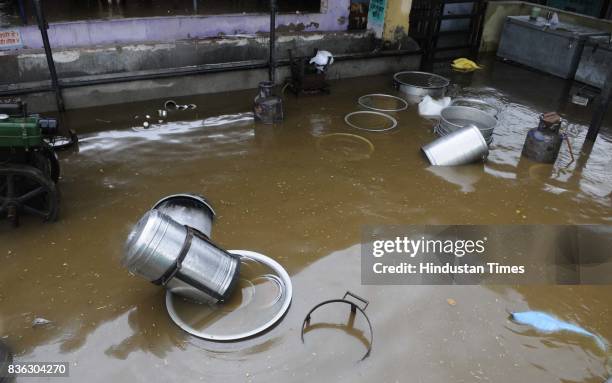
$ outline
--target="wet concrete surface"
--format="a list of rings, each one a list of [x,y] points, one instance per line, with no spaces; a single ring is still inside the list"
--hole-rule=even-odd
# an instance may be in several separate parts
[[[70,361],[70,381],[142,382],[167,380],[245,382],[305,381],[396,382],[602,382],[610,376],[605,367],[608,356],[587,339],[568,334],[542,335],[508,321],[508,311],[544,310],[612,340],[612,286],[567,286],[362,286],[360,282],[360,235],[364,224],[610,224],[612,220],[611,117],[592,149],[582,145],[591,110],[565,103],[563,81],[499,62],[489,62],[485,72],[451,75],[463,88],[461,94],[479,96],[503,109],[488,162],[455,168],[430,168],[418,149],[434,138],[431,122],[419,117],[414,106],[395,114],[399,128],[386,133],[368,133],[347,127],[343,115],[358,109],[357,98],[366,93],[392,92],[390,75],[333,82],[332,96],[285,96],[285,123],[272,127],[253,124],[248,115],[254,91],[176,100],[199,105],[195,110],[172,113],[167,122],[142,129],[143,115],[153,116],[165,100],[69,112],[65,123],[81,133],[80,151],[61,153],[61,221],[49,225],[27,218],[17,230],[0,223],[0,339],[11,346],[18,361]],[[163,195],[186,191],[204,194],[219,213],[211,237],[227,249],[247,249],[267,254],[285,266],[294,283],[294,301],[283,321],[266,334],[241,343],[215,344],[187,336],[172,323],[165,310],[163,290],[121,269],[122,246],[131,227]],[[520,153],[526,132],[536,125],[539,113],[556,109],[578,127],[579,135],[571,140],[577,160],[572,163],[566,146],[554,167],[521,160]],[[325,309],[315,319],[323,323],[321,330],[308,332],[304,346],[299,337],[303,317],[312,306],[322,300],[341,297],[347,289],[371,300],[367,310],[374,327],[373,352],[364,362],[355,363],[365,353],[363,319],[356,318],[354,330],[336,326],[347,321],[348,310]],[[47,318],[51,324],[32,327],[33,318]],[[358,134],[361,138],[327,136],[334,133]]]

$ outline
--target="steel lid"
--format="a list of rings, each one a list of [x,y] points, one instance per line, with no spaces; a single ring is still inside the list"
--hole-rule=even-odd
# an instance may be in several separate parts
[[[137,222],[128,236],[125,246],[122,264],[125,267],[132,273],[140,275],[152,281],[161,277],[172,265],[173,260],[165,258],[154,258],[155,251],[163,241],[168,227],[173,221],[168,217],[157,210],[150,210]]]
[[[286,313],[290,305],[292,297],[292,285],[289,275],[281,265],[274,260],[266,256],[255,252],[243,250],[228,251],[241,257],[241,270],[239,280],[234,293],[223,304],[200,304],[178,296],[168,291],[166,295],[166,305],[168,313],[175,324],[188,333],[202,339],[220,342],[243,340],[259,334],[274,326]]]

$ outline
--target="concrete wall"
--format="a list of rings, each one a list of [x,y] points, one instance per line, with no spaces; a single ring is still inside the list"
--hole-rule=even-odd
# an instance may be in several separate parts
[[[559,17],[561,21],[610,32],[612,32],[612,21],[601,19],[548,7],[535,4],[523,1],[496,1],[488,3],[483,32],[482,40],[480,48],[481,52],[496,52],[500,39],[503,25],[507,16],[525,15],[529,15],[533,6],[537,6],[541,8],[543,14],[550,10],[558,13]]]
[[[51,45],[55,48],[80,47],[90,47],[98,45],[141,42],[169,42],[177,40],[211,37],[221,35],[252,34],[269,31],[269,14],[232,14],[230,15],[193,16],[182,16],[79,21],[50,23],[49,33]],[[277,18],[278,31],[342,31],[347,29],[350,0],[322,0],[321,13],[297,14],[280,14]],[[40,33],[36,26],[19,27],[25,48],[42,48]]]
[[[171,68],[187,67],[197,65],[267,59],[268,55],[268,38],[242,37],[240,38],[216,38],[183,40],[160,43],[152,42],[146,43],[113,45],[81,48],[55,48],[53,55],[59,77],[64,78]],[[374,51],[375,47],[373,35],[367,32],[356,33],[340,32],[321,33],[317,32],[302,32],[300,33],[279,33],[277,40],[277,53],[280,60],[288,58],[288,49],[292,49],[295,55],[312,55],[314,48],[325,49],[339,54]],[[0,52],[0,64],[3,69],[0,73],[0,84],[20,83],[47,80],[49,76],[44,50],[30,50]]]

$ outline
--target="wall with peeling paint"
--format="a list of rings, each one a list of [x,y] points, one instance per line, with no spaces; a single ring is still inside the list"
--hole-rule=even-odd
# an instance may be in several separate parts
[[[385,23],[383,33],[383,40],[391,42],[398,42],[404,39],[408,36],[409,20],[410,13],[412,6],[412,0],[387,0],[387,7],[385,17]]]
[[[55,23],[50,24],[49,34],[52,47],[57,48],[79,47],[138,42],[166,42],[187,39],[212,37],[222,35],[251,34],[269,31],[269,14],[233,14],[231,15],[194,16],[183,16],[96,20]],[[277,18],[278,31],[343,31],[347,29],[350,0],[329,0],[322,2],[321,13],[295,14],[280,14]],[[36,26],[25,26],[19,28],[25,48],[42,49],[40,33]]]

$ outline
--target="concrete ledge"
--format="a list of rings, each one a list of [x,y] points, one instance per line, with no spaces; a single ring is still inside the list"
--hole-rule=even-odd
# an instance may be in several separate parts
[[[63,93],[67,109],[73,109],[163,98],[186,96],[197,94],[207,94],[255,88],[260,81],[267,79],[267,69],[237,70],[226,72],[211,73],[159,79],[152,79],[78,87],[63,89]],[[392,73],[402,70],[414,70],[419,68],[421,57],[419,53],[408,55],[397,55],[367,56],[343,60],[341,59],[331,67],[328,76],[329,80]],[[22,96],[21,99],[29,104],[30,110],[43,112],[55,110],[55,101],[53,92],[40,92]],[[289,76],[289,68],[285,66],[278,69],[278,78],[283,79]]]

